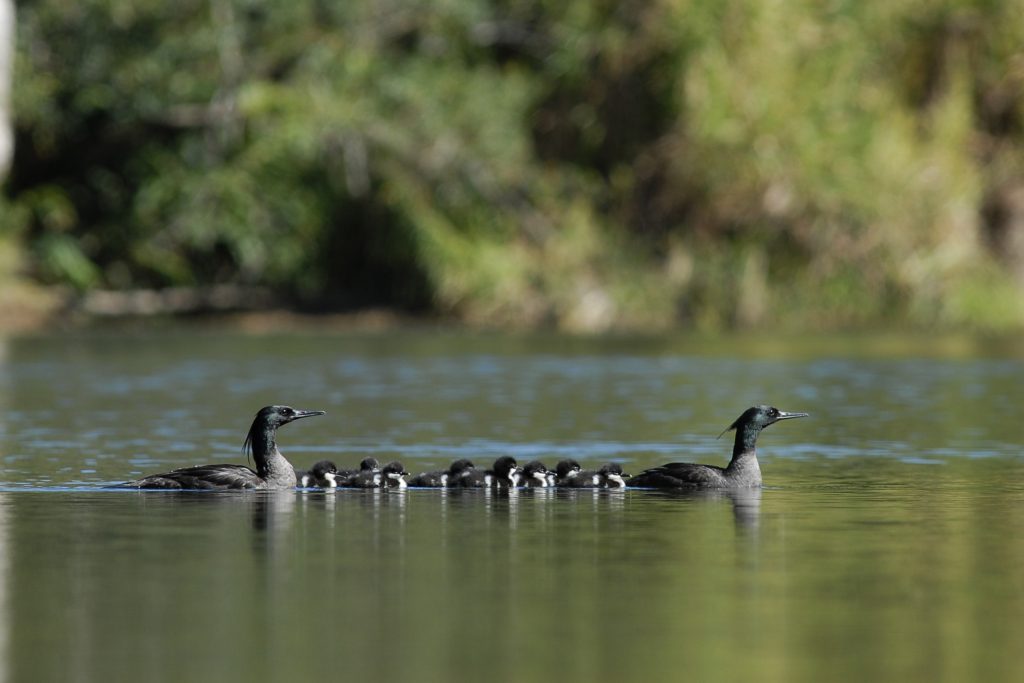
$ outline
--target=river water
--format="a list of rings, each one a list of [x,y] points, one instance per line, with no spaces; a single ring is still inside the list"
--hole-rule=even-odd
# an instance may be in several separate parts
[[[705,681],[1024,680],[1024,427],[1024,354],[1016,343],[870,337],[807,339],[578,338],[555,336],[505,336],[439,331],[261,334],[173,329],[157,332],[84,333],[7,339],[0,351],[0,681],[279,681],[325,677],[362,681]],[[278,433],[281,450],[300,468],[324,457],[350,467],[366,456],[401,460],[415,473],[464,456],[484,465],[503,454],[549,462],[572,456],[590,467],[617,460],[630,472],[675,459],[725,464],[732,440],[716,436],[749,405],[767,403],[813,416],[772,426],[758,442],[765,489],[741,494],[670,495],[652,491],[522,491],[510,494],[424,490],[199,494],[110,490],[109,485],[146,473],[211,462],[245,462],[241,443],[257,408],[274,403],[328,412],[287,426]]]

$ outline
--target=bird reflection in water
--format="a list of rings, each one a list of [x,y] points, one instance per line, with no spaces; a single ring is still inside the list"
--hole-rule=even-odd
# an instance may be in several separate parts
[[[631,495],[638,496],[658,496],[668,498],[710,502],[727,500],[731,503],[735,525],[738,530],[748,532],[756,532],[759,526],[762,489],[758,487],[750,488],[724,489],[669,489],[636,491]]]
[[[756,532],[760,526],[761,488],[696,490],[635,490],[548,488],[518,489],[443,489],[430,491],[423,499],[439,497],[437,513],[444,531],[456,507],[466,514],[478,515],[492,523],[500,523],[514,531],[523,523],[532,526],[540,520],[550,520],[561,504],[587,505],[596,522],[608,523],[610,517],[622,521],[626,508],[649,496],[708,501],[730,501],[736,529],[746,533]],[[329,529],[334,529],[339,515],[353,516],[353,507],[361,509],[360,517],[377,545],[383,538],[404,539],[403,529],[407,523],[409,496],[420,492],[403,489],[387,489],[347,490],[332,489],[319,491],[257,493],[250,498],[255,547],[271,551],[277,538],[284,538],[294,529],[296,505],[306,514],[327,513]],[[446,533],[442,530],[441,543],[446,544]],[[209,500],[213,497],[199,495],[194,498]],[[431,509],[424,499],[422,510]]]
[[[297,498],[293,491],[271,491],[251,494],[245,497],[251,496],[252,516],[252,526],[255,532],[254,541],[257,545],[265,546],[278,536],[285,537],[290,531],[294,523],[294,514]]]
[[[739,489],[727,491],[726,496],[732,501],[735,522],[738,529],[749,531],[758,531],[760,520],[760,510],[762,494],[762,488],[752,488],[750,489]]]

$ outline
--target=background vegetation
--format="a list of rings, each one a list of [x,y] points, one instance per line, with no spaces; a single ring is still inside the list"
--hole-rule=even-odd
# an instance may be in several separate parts
[[[230,283],[268,288],[293,305],[332,310],[383,305],[497,325],[549,324],[571,329],[892,324],[1015,328],[1024,322],[1024,18],[1019,0],[772,1],[690,0],[474,0],[305,2],[230,0],[38,0],[18,7],[14,101],[16,150],[0,205],[0,240],[22,255],[20,272],[42,283],[62,284],[79,291]]]

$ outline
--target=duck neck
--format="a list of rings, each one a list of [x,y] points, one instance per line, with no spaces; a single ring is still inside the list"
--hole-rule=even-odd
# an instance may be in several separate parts
[[[732,458],[726,470],[729,476],[742,478],[748,480],[753,484],[760,484],[761,479],[759,466],[756,455],[756,440],[761,430],[749,427],[742,427],[737,429],[736,433]]]
[[[750,426],[743,426],[736,429],[736,432],[732,457],[734,461],[747,456],[756,457],[756,442],[761,429]]]
[[[255,462],[257,475],[273,485],[286,487],[297,485],[294,468],[279,451],[276,444],[276,428],[266,428],[254,434],[251,443],[253,458]]]

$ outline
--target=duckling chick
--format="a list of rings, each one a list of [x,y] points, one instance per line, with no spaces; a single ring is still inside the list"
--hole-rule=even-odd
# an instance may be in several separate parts
[[[408,482],[408,486],[419,487],[451,487],[458,486],[461,479],[469,474],[475,467],[469,459],[460,459],[453,462],[447,470],[434,471],[422,473],[414,477]]]
[[[581,469],[580,463],[573,459],[565,459],[558,462],[553,477],[549,477],[552,486],[566,486],[568,481],[577,476]]]
[[[409,474],[404,467],[399,461],[392,461],[385,465],[381,471],[380,488],[391,488],[406,489],[408,484],[405,479]]]
[[[462,487],[477,488],[506,488],[515,487],[520,471],[514,458],[510,456],[502,456],[497,459],[491,469],[487,470],[472,469],[465,477],[461,478],[458,485]]]
[[[533,460],[523,466],[520,478],[519,485],[526,487],[541,487],[545,488],[553,486],[549,477],[554,476],[543,463],[537,460]]]
[[[331,460],[321,460],[314,464],[309,471],[296,471],[296,475],[298,480],[297,486],[300,488],[333,488],[337,487],[337,477],[338,471],[336,466]]]
[[[614,489],[625,489],[627,485],[626,479],[628,479],[630,475],[624,472],[620,464],[614,463],[610,463],[601,467],[598,473],[601,482],[600,486],[603,488]]]
[[[381,470],[381,466],[378,460],[372,457],[366,457],[360,463],[358,469],[346,469],[338,471],[336,478],[337,485],[341,487],[346,487],[365,488],[367,481],[373,482],[373,474],[379,474]],[[356,481],[358,477],[358,484]]]

